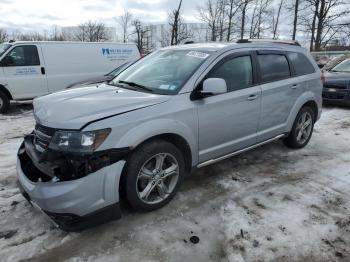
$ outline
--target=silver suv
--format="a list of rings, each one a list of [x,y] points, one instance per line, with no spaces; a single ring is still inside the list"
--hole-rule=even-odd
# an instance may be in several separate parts
[[[292,42],[246,41],[235,43],[217,43],[193,44],[164,48],[151,54],[132,65],[110,82],[51,94],[34,100],[35,130],[25,138],[18,152],[17,172],[21,191],[27,199],[55,221],[64,230],[77,230],[121,216],[120,199],[124,200],[134,209],[144,211],[155,210],[165,205],[174,197],[182,181],[193,169],[202,167],[274,140],[281,138],[289,148],[302,148],[310,141],[315,121],[319,119],[321,113],[322,87],[319,69],[307,51]]]

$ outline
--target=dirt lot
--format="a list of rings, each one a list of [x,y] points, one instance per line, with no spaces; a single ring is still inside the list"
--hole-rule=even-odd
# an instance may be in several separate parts
[[[33,127],[33,118],[30,106],[16,106],[8,116],[0,115],[0,261],[18,261],[22,260],[37,261],[124,261],[350,261],[350,109],[332,107],[324,108],[321,120],[317,123],[311,142],[306,148],[296,151],[288,149],[279,141],[259,148],[197,171],[185,181],[179,193],[170,204],[158,211],[145,214],[132,212],[125,210],[122,219],[78,233],[66,233],[57,229],[41,214],[33,209],[23,198],[16,187],[16,174],[15,170],[16,152],[23,134],[31,131]],[[189,239],[200,241],[196,244],[192,243]]]

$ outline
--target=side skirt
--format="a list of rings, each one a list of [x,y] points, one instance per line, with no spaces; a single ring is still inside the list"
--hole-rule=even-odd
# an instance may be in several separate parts
[[[285,136],[285,134],[281,134],[272,138],[256,144],[242,149],[228,154],[217,158],[208,160],[197,165],[197,168],[199,168],[215,163],[220,161],[231,157],[239,154],[250,150],[268,143],[281,138]]]

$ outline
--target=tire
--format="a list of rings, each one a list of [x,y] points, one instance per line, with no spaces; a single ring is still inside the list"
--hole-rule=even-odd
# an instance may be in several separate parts
[[[0,92],[0,113],[6,113],[8,110],[10,106],[10,101],[6,94],[1,91]]]
[[[295,120],[291,131],[288,136],[284,140],[284,144],[289,147],[295,149],[297,149],[305,147],[308,143],[311,138],[313,131],[315,120],[315,113],[313,109],[311,107],[305,106],[299,112]],[[307,121],[312,121],[307,126],[305,125]],[[303,125],[305,127],[300,127]]]
[[[127,160],[125,174],[122,184],[122,190],[128,202],[132,208],[138,211],[150,211],[161,208],[165,205],[175,196],[182,181],[185,176],[185,164],[183,156],[180,150],[172,144],[163,140],[154,140],[152,141],[140,146],[140,148],[136,149]]]

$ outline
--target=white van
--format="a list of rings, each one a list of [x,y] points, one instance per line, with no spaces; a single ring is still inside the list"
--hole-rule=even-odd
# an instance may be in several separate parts
[[[140,52],[135,44],[124,44],[104,42],[96,42],[92,43],[82,42],[16,42],[18,41],[0,44],[0,113],[6,112],[10,104],[10,100],[27,100],[64,89],[72,83],[93,77],[103,75],[120,65],[140,58]]]

